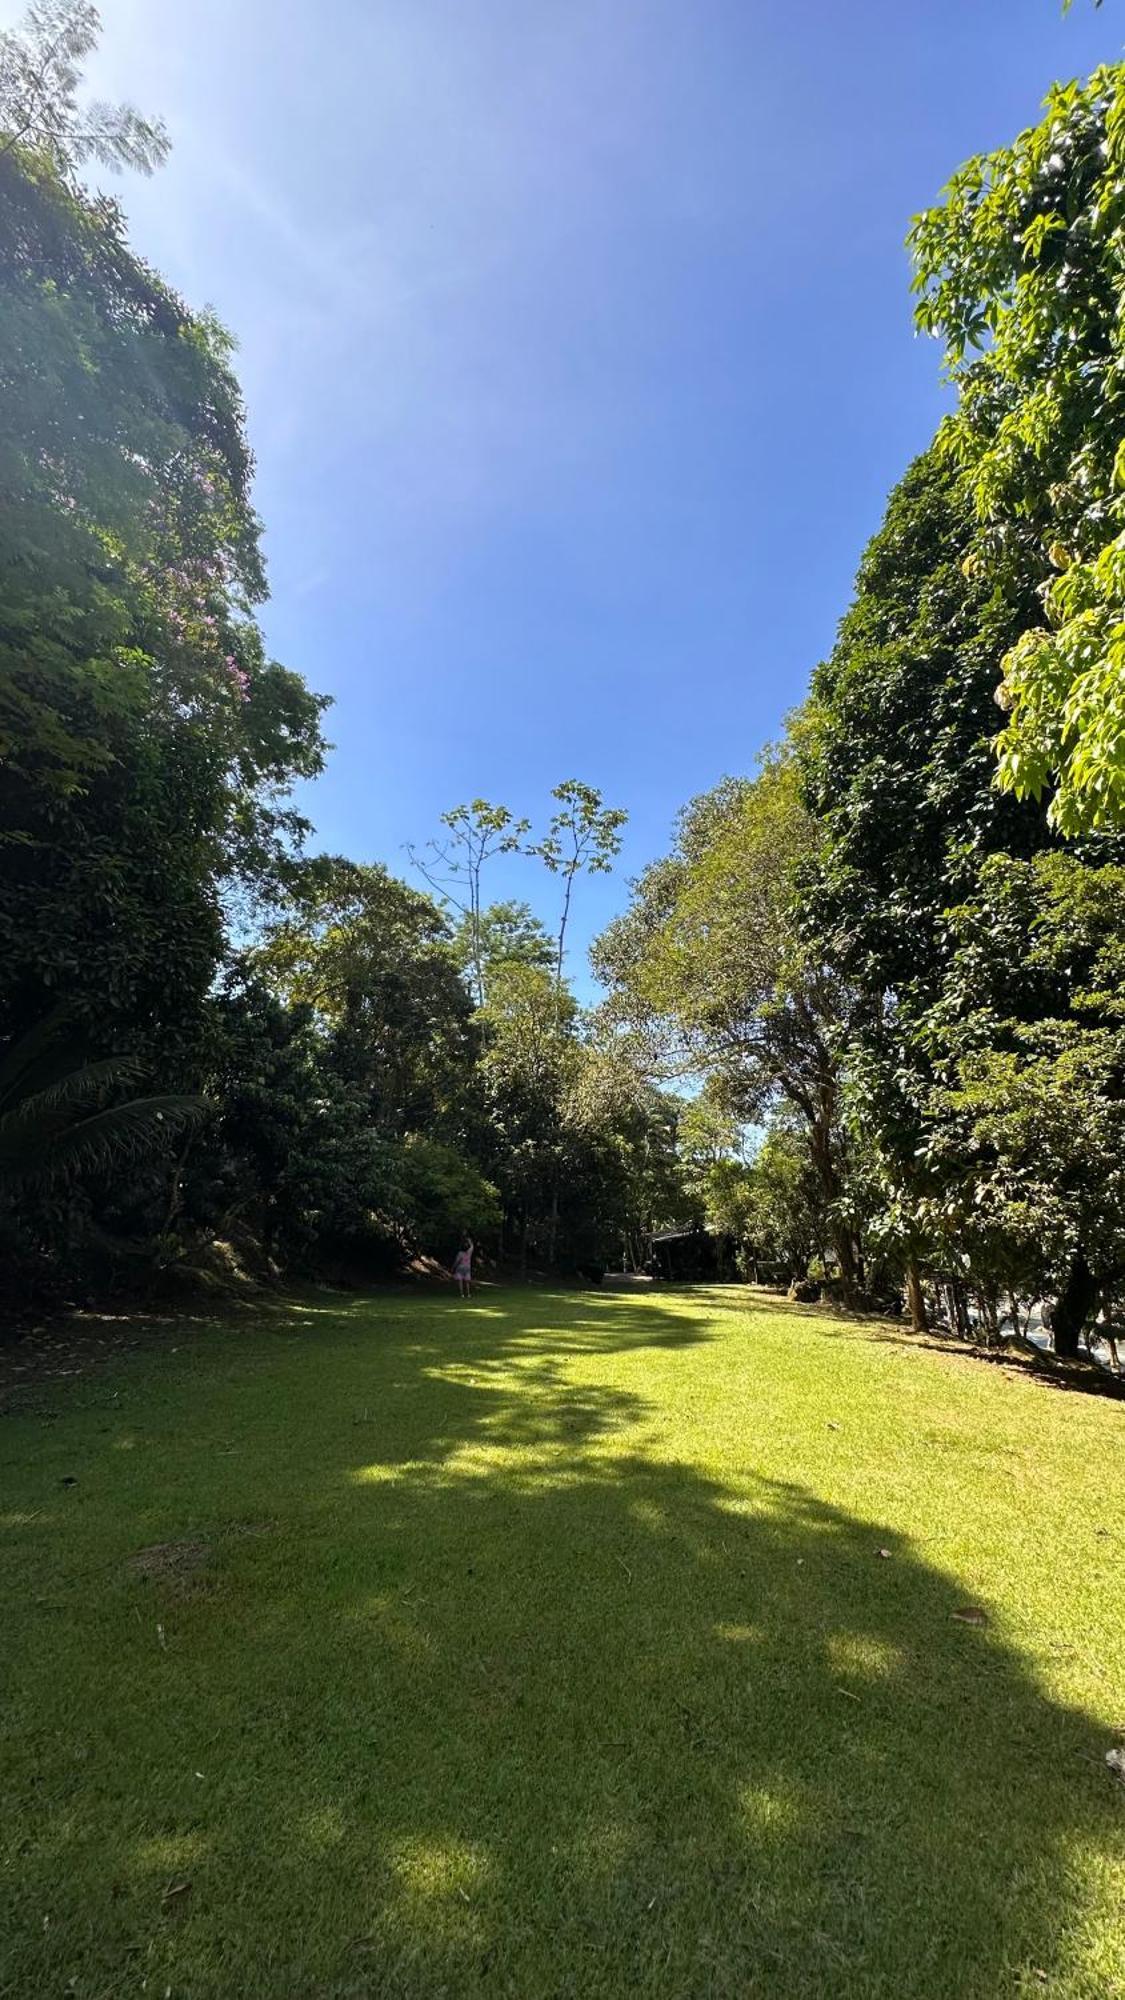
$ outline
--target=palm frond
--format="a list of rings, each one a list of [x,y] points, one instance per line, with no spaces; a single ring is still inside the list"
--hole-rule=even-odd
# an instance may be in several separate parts
[[[45,1061],[34,1065],[31,1072],[25,1071],[19,1101],[11,1109],[0,1109],[0,1144],[5,1143],[8,1129],[22,1125],[30,1128],[32,1124],[66,1116],[87,1101],[112,1085],[128,1081],[137,1071],[138,1065],[133,1058],[111,1056],[73,1067],[73,1058],[64,1058],[65,1067]],[[48,1068],[56,1072],[47,1077]]]
[[[34,1074],[38,1065],[52,1059],[59,1060],[59,1045],[70,1025],[65,1007],[58,1006],[45,1016],[17,1041],[10,1044],[0,1057],[0,1109],[25,1095],[25,1080]]]
[[[15,1119],[8,1131],[0,1129],[0,1179],[10,1184],[45,1183],[140,1160],[202,1119],[210,1108],[206,1099],[197,1096],[167,1095],[142,1098],[104,1109],[59,1130],[53,1125],[25,1131],[20,1149],[9,1148],[9,1137],[15,1138]]]

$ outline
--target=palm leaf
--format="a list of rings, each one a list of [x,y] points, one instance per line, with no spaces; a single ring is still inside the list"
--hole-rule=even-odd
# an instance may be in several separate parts
[[[66,1012],[61,1007],[53,1010],[17,1041],[8,1045],[0,1059],[0,1111],[13,1100],[18,1101],[25,1092],[25,1079],[35,1072],[37,1066],[56,1055],[59,1043],[67,1024]]]
[[[59,1130],[53,1123],[34,1128],[28,1123],[20,1133],[16,1117],[0,1129],[0,1179],[12,1184],[46,1183],[139,1160],[200,1120],[210,1108],[202,1097],[165,1095],[139,1099],[104,1109]]]
[[[134,1057],[118,1055],[84,1063],[82,1049],[75,1044],[74,1026],[66,1006],[59,1005],[0,1055],[0,1122],[15,1106],[21,1115],[36,1099],[44,1115],[75,1104],[111,1083],[123,1081],[137,1073],[138,1063]]]
[[[8,1131],[21,1125],[28,1127],[67,1116],[84,1102],[114,1084],[127,1081],[139,1067],[133,1059],[114,1056],[96,1060],[75,1068],[68,1057],[65,1069],[53,1064],[54,1074],[46,1077],[47,1064],[35,1064],[33,1074],[25,1071],[23,1080],[26,1087],[13,1109],[0,1110],[0,1144],[6,1145]]]
[[[187,1095],[156,1095],[93,1109],[109,1090],[137,1074],[138,1060],[130,1056],[108,1056],[84,1063],[74,1045],[74,1029],[66,1008],[58,1007],[0,1056],[0,1185],[44,1184],[88,1171],[105,1171],[147,1155],[199,1120],[209,1108],[203,1098]]]

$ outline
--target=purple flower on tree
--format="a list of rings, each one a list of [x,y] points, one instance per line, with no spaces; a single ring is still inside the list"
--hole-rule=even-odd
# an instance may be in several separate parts
[[[235,656],[227,654],[224,663],[228,676],[240,699],[244,702],[249,699],[250,683],[250,675],[240,667]]]

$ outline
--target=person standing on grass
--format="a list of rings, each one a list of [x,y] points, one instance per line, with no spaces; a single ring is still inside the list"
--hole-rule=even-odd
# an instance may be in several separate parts
[[[474,1246],[472,1240],[468,1235],[463,1235],[454,1262],[453,1273],[458,1285],[459,1296],[463,1298],[471,1298],[472,1261]]]

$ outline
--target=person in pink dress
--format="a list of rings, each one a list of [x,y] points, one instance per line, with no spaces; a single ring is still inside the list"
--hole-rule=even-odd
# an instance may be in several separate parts
[[[467,1298],[471,1297],[472,1265],[474,1246],[471,1238],[465,1235],[461,1240],[453,1265],[453,1275],[457,1282],[460,1297]]]

